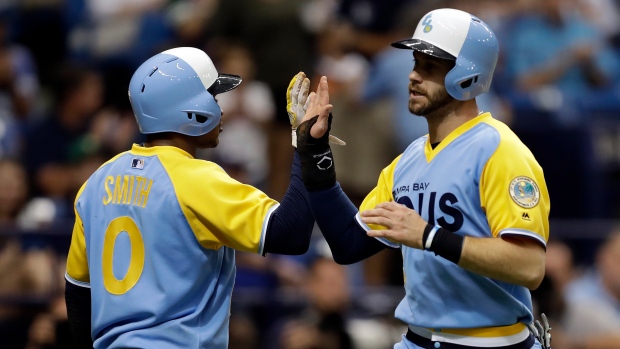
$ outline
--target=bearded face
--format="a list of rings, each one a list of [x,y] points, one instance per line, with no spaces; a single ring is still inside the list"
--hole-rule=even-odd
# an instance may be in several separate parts
[[[444,82],[446,74],[454,67],[454,61],[442,59],[418,52],[414,52],[414,68],[409,76],[410,82],[409,89],[410,95],[408,108],[410,112],[416,115],[428,117],[441,114],[449,109],[456,100],[448,94]]]
[[[425,100],[418,101],[410,98],[409,103],[409,111],[416,115],[428,117],[437,114],[441,111],[448,109],[451,103],[456,100],[448,94],[447,90],[443,87],[426,93],[423,97],[425,97]]]

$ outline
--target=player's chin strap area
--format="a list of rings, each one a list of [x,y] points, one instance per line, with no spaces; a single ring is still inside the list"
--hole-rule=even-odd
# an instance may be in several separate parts
[[[541,316],[543,323],[537,320],[527,325],[529,329],[535,337],[541,344],[542,349],[551,349],[551,334],[550,332],[551,328],[548,321],[546,315],[542,312]]]

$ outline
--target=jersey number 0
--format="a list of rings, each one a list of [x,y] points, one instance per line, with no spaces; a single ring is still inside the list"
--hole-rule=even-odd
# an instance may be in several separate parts
[[[140,230],[132,218],[126,216],[122,216],[112,220],[105,232],[102,260],[102,269],[104,286],[109,293],[117,295],[123,294],[130,290],[138,282],[143,270],[145,257],[144,244]],[[113,261],[115,242],[118,235],[124,231],[128,234],[131,245],[131,257],[128,270],[124,278],[120,280],[115,277],[113,271]]]

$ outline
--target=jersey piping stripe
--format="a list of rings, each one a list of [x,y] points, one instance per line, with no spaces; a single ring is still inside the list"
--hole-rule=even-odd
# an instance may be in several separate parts
[[[375,237],[375,239],[387,246],[391,248],[393,248],[397,249],[401,247],[401,244],[393,242],[385,238],[381,237]],[[363,230],[368,231],[372,230],[369,226],[364,223],[363,222],[359,213],[357,213],[355,217],[356,221]]]
[[[498,235],[498,236],[509,235],[515,235],[526,236],[534,239],[541,243],[542,245],[546,247],[546,241],[541,236],[530,231],[520,229],[510,228],[509,229],[505,229],[500,231]]]
[[[280,204],[279,203],[274,205],[269,209],[265,218],[263,224],[261,231],[261,241],[260,241],[258,254],[263,255],[264,255],[264,244],[266,236],[266,230],[269,225],[269,222],[273,214]]]
[[[65,274],[65,279],[72,284],[76,285],[77,286],[88,288],[90,288],[90,284],[88,283],[79,281],[72,278],[66,273]]]

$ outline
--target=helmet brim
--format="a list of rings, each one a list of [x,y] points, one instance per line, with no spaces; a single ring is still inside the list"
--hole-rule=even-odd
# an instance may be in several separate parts
[[[391,46],[396,48],[403,49],[410,49],[442,59],[451,60],[456,60],[456,57],[449,53],[439,48],[434,45],[419,39],[407,39],[392,43]]]
[[[211,86],[207,89],[210,94],[214,96],[231,90],[235,88],[240,85],[242,81],[241,77],[237,75],[227,74],[219,74],[218,78],[214,82]]]

